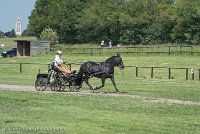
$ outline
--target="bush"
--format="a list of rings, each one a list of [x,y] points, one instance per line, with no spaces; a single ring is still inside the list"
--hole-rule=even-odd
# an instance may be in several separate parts
[[[58,36],[56,32],[54,31],[52,31],[54,30],[50,28],[46,28],[41,32],[40,37],[40,39],[43,40],[48,40],[52,43],[50,44],[55,44],[58,40]]]

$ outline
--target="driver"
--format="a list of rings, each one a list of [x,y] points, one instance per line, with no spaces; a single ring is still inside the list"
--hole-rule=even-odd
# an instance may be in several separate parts
[[[53,65],[57,68],[56,69],[63,73],[65,77],[72,73],[75,73],[75,70],[71,71],[70,70],[70,69],[65,66],[63,61],[61,57],[62,53],[61,51],[57,51],[55,57],[54,62],[55,64]]]

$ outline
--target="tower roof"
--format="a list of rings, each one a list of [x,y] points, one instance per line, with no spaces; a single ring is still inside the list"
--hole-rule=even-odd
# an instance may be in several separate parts
[[[17,21],[21,21],[21,18],[19,17],[18,16]]]

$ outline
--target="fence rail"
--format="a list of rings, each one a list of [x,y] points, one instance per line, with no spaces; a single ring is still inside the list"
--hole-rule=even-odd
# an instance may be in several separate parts
[[[165,74],[166,72],[167,74],[166,78],[171,79],[173,78],[173,71],[180,70],[182,70],[186,72],[181,75],[184,75],[185,80],[189,80],[189,76],[191,76],[191,80],[195,80],[195,78],[199,80],[200,80],[200,69],[188,68],[183,68],[185,67],[181,68],[169,67],[159,67],[153,66],[155,67],[136,66],[125,66],[125,70],[126,69],[132,68],[132,73],[127,71],[129,75],[130,73],[133,74],[132,77],[143,77],[140,75],[140,71],[143,69],[147,69],[149,70],[144,72],[146,73],[144,74],[149,75],[150,78],[154,78],[156,77],[155,74],[157,70],[157,69],[161,69],[164,70]],[[0,65],[6,64],[9,65],[9,64],[12,65],[19,65],[19,73],[23,73],[23,65],[46,65],[48,70],[51,68],[51,64],[41,63],[0,63]],[[79,63],[67,63],[69,64],[65,64],[71,69],[72,65],[82,65]],[[125,76],[124,72],[122,72],[122,75]],[[191,74],[188,72],[191,71]],[[196,78],[195,76],[196,74]],[[151,73],[148,73],[149,72]],[[199,73],[196,73],[197,72]]]
[[[200,46],[183,45],[177,46],[178,45],[174,46],[138,46],[120,47],[115,47],[109,48],[111,47],[106,47],[86,48],[77,48],[73,47],[67,48],[60,48],[60,50],[66,52],[66,53],[75,54],[92,54],[90,55],[101,54],[99,55],[103,54],[107,53],[107,54],[119,52],[125,54],[150,54],[155,53],[159,54],[160,53],[167,54],[182,53],[187,53],[192,55],[195,54],[200,54]],[[53,48],[50,50],[54,51],[57,49]]]
[[[49,70],[51,68],[51,64],[41,63],[0,63],[0,65],[4,65],[2,64],[6,65],[4,64],[11,65],[15,65],[13,64],[18,65],[19,65],[19,73],[23,73],[23,65],[46,65],[47,66],[47,70]],[[71,71],[71,65],[73,64],[70,63],[68,64],[66,64],[69,68]]]
[[[191,79],[194,80],[195,80],[195,70],[198,71],[198,80],[200,80],[200,69],[188,68],[181,68],[165,67],[144,67],[140,66],[142,67],[134,66],[124,66],[128,68],[133,68],[134,71],[135,69],[135,77],[139,77],[139,70],[143,68],[151,70],[150,71],[150,78],[154,78],[154,73],[156,69],[163,69],[167,70],[168,74],[168,79],[172,79],[172,70],[185,70],[185,80],[188,80],[189,78],[189,70],[191,70]]]

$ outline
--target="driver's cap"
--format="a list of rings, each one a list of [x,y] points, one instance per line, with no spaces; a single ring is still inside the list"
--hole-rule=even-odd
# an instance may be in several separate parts
[[[57,51],[56,54],[62,54],[62,52],[61,51]]]

